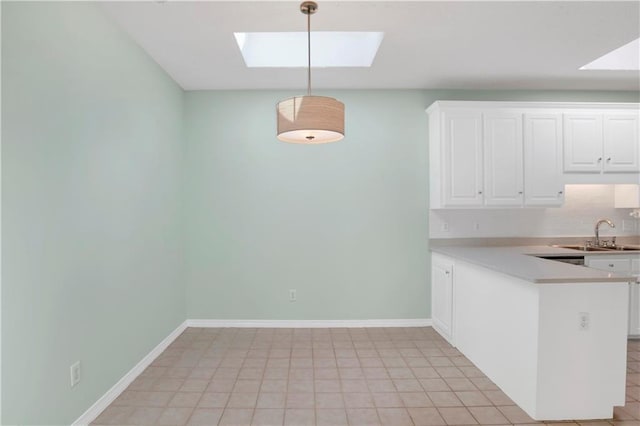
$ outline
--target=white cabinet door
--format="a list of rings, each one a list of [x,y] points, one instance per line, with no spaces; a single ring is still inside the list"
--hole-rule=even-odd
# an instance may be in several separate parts
[[[484,204],[492,206],[521,206],[523,202],[523,151],[522,114],[503,112],[485,113],[483,117],[484,137],[483,143],[484,149]]]
[[[465,206],[479,206],[483,205],[482,160],[482,120],[480,111],[444,111],[443,116],[443,129],[442,140],[444,153],[443,178],[444,199],[443,203],[445,207]]]
[[[431,296],[432,308],[432,322],[434,329],[440,333],[445,339],[451,343],[453,342],[453,272],[454,266],[452,260],[436,254],[432,254],[432,265],[431,286],[432,292]]]
[[[640,172],[640,155],[639,120],[637,114],[627,113],[617,113],[607,114],[595,113],[588,113],[564,114],[564,172],[570,172],[593,173]]]
[[[629,315],[629,335],[634,336],[640,336],[640,283],[630,283],[630,292]],[[631,259],[631,270],[633,274],[640,274],[640,255],[635,255]]]
[[[640,283],[630,283],[629,296],[629,326],[628,335],[633,336],[640,336]]]
[[[604,115],[603,127],[604,129],[604,148],[603,153],[604,155],[603,172],[640,172],[640,151],[639,128],[640,122],[637,115],[629,114]]]
[[[562,182],[562,114],[525,114],[524,119],[524,192],[525,198],[524,205],[529,206],[561,206],[564,201],[564,186]]]
[[[585,265],[592,268],[613,272],[628,273],[628,272],[637,273],[640,269],[640,258],[636,255],[630,255],[626,256],[620,255],[618,256],[585,256]],[[628,335],[633,336],[640,336],[640,285],[636,283],[632,282],[629,289],[629,306]]]
[[[600,173],[602,169],[603,154],[602,150],[603,142],[603,135],[602,114],[593,113],[595,114],[564,114],[564,172],[587,172]]]

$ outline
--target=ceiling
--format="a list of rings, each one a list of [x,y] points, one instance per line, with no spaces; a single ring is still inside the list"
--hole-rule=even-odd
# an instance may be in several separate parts
[[[445,89],[640,90],[640,71],[579,71],[579,67],[640,36],[640,1],[549,1],[471,2],[393,1],[319,1],[319,7],[311,22],[313,31],[382,31],[386,34],[371,68],[319,68],[313,70],[313,89],[382,89],[415,88]],[[284,69],[246,68],[234,38],[233,32],[306,31],[306,17],[299,12],[299,1],[216,1],[184,2],[170,1],[156,2],[103,2],[102,7],[184,90],[223,89],[300,89],[306,87],[306,72],[300,68]]]

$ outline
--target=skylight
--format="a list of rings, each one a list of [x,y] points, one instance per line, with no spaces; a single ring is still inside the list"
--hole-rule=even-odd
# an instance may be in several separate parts
[[[384,32],[311,32],[311,67],[370,67],[372,64],[384,35]],[[234,33],[237,42],[247,67],[307,67],[307,32],[251,32],[249,33]]]
[[[639,38],[612,51],[589,63],[580,68],[580,70],[640,70],[640,38]]]

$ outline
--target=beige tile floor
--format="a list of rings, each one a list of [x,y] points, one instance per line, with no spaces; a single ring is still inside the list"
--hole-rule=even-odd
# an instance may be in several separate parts
[[[96,419],[95,424],[141,425],[145,424],[168,425],[333,425],[519,425],[536,424],[469,361],[440,337],[431,327],[420,328],[296,329],[219,329],[189,328],[179,337]],[[640,425],[640,341],[630,341],[628,355],[627,404],[615,409],[614,419],[597,422],[563,422],[562,425]]]

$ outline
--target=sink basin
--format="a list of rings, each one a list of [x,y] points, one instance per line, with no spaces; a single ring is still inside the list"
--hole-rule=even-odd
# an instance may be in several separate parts
[[[615,246],[617,247],[608,248],[608,250],[615,251],[640,251],[640,246]]]
[[[552,247],[564,248],[569,249],[584,251],[608,251],[612,250],[612,249],[601,247],[586,246],[584,245],[575,244],[571,245],[553,245]]]
[[[556,247],[590,252],[595,251],[640,251],[640,246],[626,246],[604,247],[599,247],[589,246],[577,244],[569,244],[567,245],[554,245],[551,247]]]

